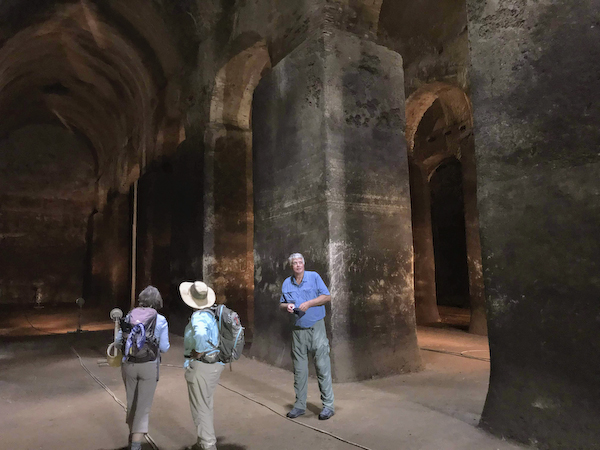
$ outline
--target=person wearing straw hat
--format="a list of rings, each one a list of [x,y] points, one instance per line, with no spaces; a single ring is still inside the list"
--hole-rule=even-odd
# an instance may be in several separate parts
[[[215,390],[224,367],[223,363],[219,362],[219,334],[218,327],[214,314],[209,310],[216,302],[215,292],[202,281],[182,282],[179,288],[182,299],[189,306],[195,310],[192,315],[185,329],[184,335],[185,379],[187,383],[190,406],[192,417],[197,430],[197,442],[190,449],[195,450],[216,450],[216,437],[214,427],[214,418],[213,399]]]

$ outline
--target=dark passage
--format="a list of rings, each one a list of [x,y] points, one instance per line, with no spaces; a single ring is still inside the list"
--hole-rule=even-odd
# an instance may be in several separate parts
[[[430,181],[432,226],[436,273],[435,272],[437,305],[464,308],[469,308],[469,288],[465,231],[464,208],[462,185],[462,172],[460,162],[454,157],[443,162],[433,174]]]

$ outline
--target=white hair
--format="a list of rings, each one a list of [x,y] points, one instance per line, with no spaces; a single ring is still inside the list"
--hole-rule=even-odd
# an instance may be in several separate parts
[[[303,263],[304,264],[305,264],[305,260],[302,254],[298,253],[293,253],[289,256],[288,261],[290,266],[292,266],[293,260],[296,259],[301,259]]]

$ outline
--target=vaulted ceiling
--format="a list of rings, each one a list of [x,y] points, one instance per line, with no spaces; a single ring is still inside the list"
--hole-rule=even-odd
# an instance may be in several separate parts
[[[4,41],[0,51],[0,129],[0,138],[30,124],[57,124],[87,141],[94,156],[98,178],[104,177],[107,186],[118,185],[136,165],[144,164],[148,153],[153,151],[165,117],[180,116],[179,105],[181,61],[166,25],[151,3],[138,1],[93,3],[88,1],[70,2],[33,2],[19,6],[14,0],[0,14],[12,15],[12,34],[0,36]]]

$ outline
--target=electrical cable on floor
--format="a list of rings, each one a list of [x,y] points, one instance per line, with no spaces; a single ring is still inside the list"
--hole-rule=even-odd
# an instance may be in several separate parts
[[[240,392],[226,386],[219,382],[218,385],[227,390],[239,395],[244,398],[266,408],[277,415],[287,420],[291,420],[292,422],[328,436],[345,443],[364,450],[373,450],[368,447],[362,445],[345,439],[332,433],[327,431],[287,417],[269,406]],[[165,364],[161,363],[161,366],[177,368],[183,369],[183,366],[171,364]]]
[[[330,432],[287,417],[276,410],[265,404],[240,392],[228,387],[221,383],[217,383],[223,388],[240,396],[269,410],[282,418],[293,421],[297,424],[333,438],[340,441],[364,450],[373,450],[368,447],[362,445],[345,439]],[[86,367],[78,353],[71,347],[73,351],[79,359],[81,365],[88,374],[113,397],[113,399],[125,409],[126,407],[107,386]],[[434,349],[424,347],[420,347],[421,350],[445,354],[483,361],[490,362],[489,358],[476,357],[460,353]],[[158,448],[150,436],[148,434],[144,435],[154,450],[158,450]],[[173,364],[161,363],[160,366],[183,369],[183,366]]]
[[[327,431],[307,424],[293,419],[288,418],[284,415],[275,410],[267,405],[260,402],[233,389],[227,387],[220,383],[218,384],[225,389],[235,393],[251,401],[268,409],[279,416],[292,421],[300,425],[318,432],[326,435],[340,441],[358,448],[365,450],[371,450],[370,448],[351,441],[345,439],[332,433]]]
[[[27,311],[23,311],[23,314],[30,326],[32,328],[36,331],[43,334],[44,335],[62,335],[65,333],[58,333],[46,331],[40,329],[34,326],[31,322],[26,312]]]
[[[71,350],[72,350],[79,360],[79,362],[82,367],[94,381],[100,385],[115,401],[117,403],[126,411],[127,407],[110,389],[106,384],[102,382],[99,378],[90,371],[84,363],[81,357],[75,349],[71,346]],[[144,434],[146,441],[151,445],[154,450],[159,450],[157,445],[154,441],[149,434]]]
[[[335,439],[361,449],[366,450],[372,450],[369,448],[348,440],[327,431],[287,417],[269,406],[235,390],[219,383],[221,387],[266,408],[277,415],[285,419],[290,420],[300,425],[331,437]],[[75,349],[72,346],[71,349],[75,354],[79,360],[81,366],[90,376],[95,381],[126,411],[126,405],[95,375],[86,367],[82,359]],[[478,360],[486,362],[490,362],[490,358],[485,358],[472,356],[461,353],[435,349],[420,347],[421,350]],[[55,335],[59,335],[60,333],[45,332],[33,326],[25,312],[24,314],[26,319],[31,327],[37,331],[46,334]],[[159,450],[156,444],[149,434],[145,434],[146,441],[152,446],[154,450]],[[171,364],[161,363],[160,365],[166,367],[178,368],[183,369],[183,366]]]
[[[462,351],[461,353],[435,349],[423,347],[419,347],[421,350],[450,355],[455,356],[463,357],[465,358],[478,360],[490,363],[490,358],[478,357],[474,356],[466,355]]]

